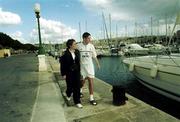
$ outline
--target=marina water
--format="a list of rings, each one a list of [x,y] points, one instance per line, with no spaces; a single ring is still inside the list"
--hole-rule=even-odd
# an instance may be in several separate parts
[[[99,60],[101,67],[99,70],[96,67],[96,77],[104,81],[109,84],[114,85],[120,85],[125,87],[127,92],[128,93],[133,96],[145,102],[146,103],[151,105],[179,119],[180,119],[180,103],[176,101],[170,99],[151,90],[139,83],[135,78],[128,70],[128,68],[124,65],[122,61],[124,59],[121,57],[100,57]]]

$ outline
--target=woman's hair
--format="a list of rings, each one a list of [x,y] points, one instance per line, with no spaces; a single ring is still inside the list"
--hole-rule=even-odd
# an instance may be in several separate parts
[[[72,46],[73,42],[75,42],[75,40],[73,39],[68,39],[66,43],[66,46],[69,50],[70,46]]]
[[[90,33],[86,32],[84,32],[82,36],[83,39],[86,38],[91,35]]]

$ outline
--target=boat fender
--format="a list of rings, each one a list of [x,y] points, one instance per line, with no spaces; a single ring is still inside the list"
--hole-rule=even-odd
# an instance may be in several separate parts
[[[129,71],[132,72],[134,69],[134,63],[130,63],[129,67]]]
[[[150,71],[150,75],[153,79],[154,78],[157,76],[158,69],[158,66],[157,65],[153,65]]]

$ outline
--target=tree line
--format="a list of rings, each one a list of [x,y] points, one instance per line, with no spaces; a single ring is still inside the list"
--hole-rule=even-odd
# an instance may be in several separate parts
[[[4,33],[0,32],[0,49],[7,48],[11,48],[15,50],[19,50],[19,49],[31,51],[34,51],[38,49],[39,48],[31,44],[22,44],[20,41],[12,39],[10,36]]]

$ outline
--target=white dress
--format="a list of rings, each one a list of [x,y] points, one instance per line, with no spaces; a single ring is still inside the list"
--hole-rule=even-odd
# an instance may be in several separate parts
[[[95,58],[97,55],[95,50],[94,45],[93,45],[90,43],[89,43],[86,45],[82,44],[84,43],[79,43],[81,44],[78,44],[78,48],[80,52],[80,58],[81,70],[81,74],[83,77],[84,78],[88,77],[90,78],[94,78],[95,73],[94,69],[93,58]]]

